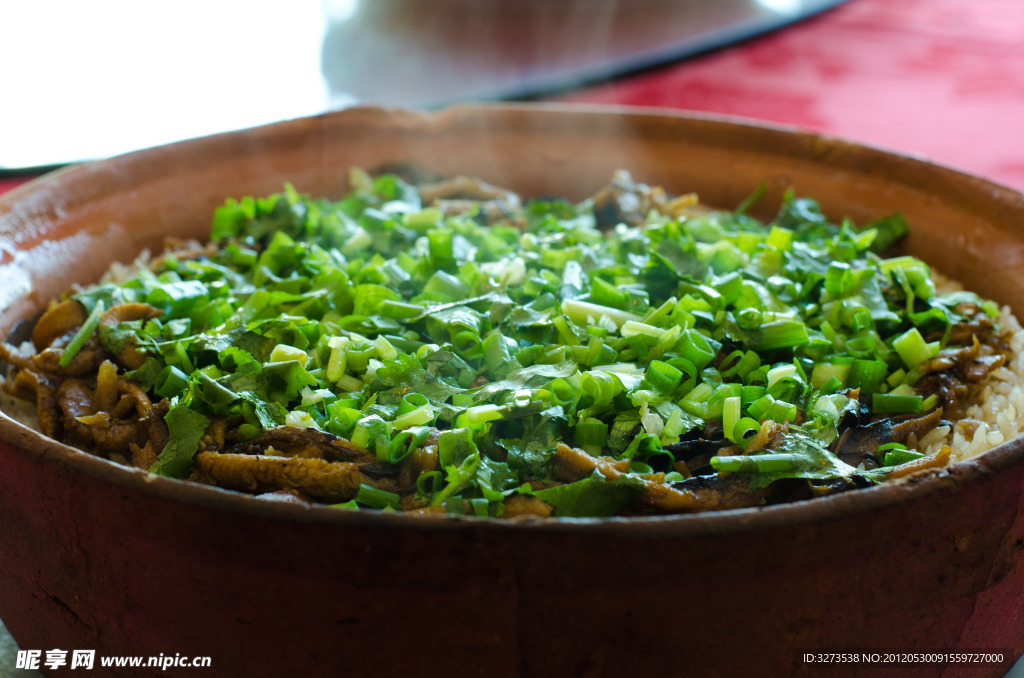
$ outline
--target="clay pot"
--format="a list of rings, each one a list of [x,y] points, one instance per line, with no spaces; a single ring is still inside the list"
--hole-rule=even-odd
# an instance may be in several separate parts
[[[702,515],[639,519],[568,519],[518,523],[449,517],[417,518],[281,504],[148,475],[56,444],[0,415],[0,615],[22,648],[96,649],[99,655],[211,657],[211,667],[192,670],[196,676],[441,675],[445,676],[800,675],[816,672],[803,653],[845,649],[862,652],[972,649],[1003,653],[1003,664],[971,665],[969,675],[1000,675],[1024,649],[1024,513],[1024,444],[1013,440],[972,461],[904,482],[796,504]],[[991,183],[925,162],[793,131],[660,113],[530,106],[456,108],[433,115],[363,108],[158,148],[51,174],[0,198],[0,334],[5,335],[73,282],[94,282],[114,259],[127,261],[168,234],[202,239],[224,197],[277,192],[287,180],[304,192],[337,197],[345,188],[348,167],[414,160],[442,174],[468,174],[527,193],[581,198],[606,183],[616,167],[675,193],[696,190],[709,205],[732,208],[764,183],[768,211],[787,188],[818,198],[829,216],[864,221],[899,210],[913,228],[905,248],[981,293],[1024,311],[1024,196]],[[957,675],[960,664],[896,664],[893,675]],[[829,666],[829,674],[881,675],[886,667],[861,663]],[[104,675],[169,676],[158,667],[104,671]]]

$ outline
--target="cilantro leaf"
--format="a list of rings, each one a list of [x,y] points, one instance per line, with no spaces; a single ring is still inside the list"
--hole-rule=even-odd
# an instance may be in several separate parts
[[[578,481],[555,487],[533,492],[536,497],[554,507],[554,515],[568,517],[604,517],[617,514],[644,489],[644,482],[638,478],[626,475],[611,481],[606,480],[601,474],[595,471],[592,475]]]
[[[185,478],[191,470],[194,456],[198,450],[200,442],[210,421],[205,415],[191,410],[185,403],[179,403],[172,406],[164,418],[168,426],[169,440],[158,456],[158,460],[149,470],[154,474],[177,478]]]

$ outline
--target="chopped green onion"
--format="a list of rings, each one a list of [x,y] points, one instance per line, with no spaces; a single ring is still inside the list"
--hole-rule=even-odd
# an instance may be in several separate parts
[[[849,388],[859,389],[866,394],[876,392],[885,377],[888,368],[885,362],[877,360],[854,359],[846,383]]]
[[[179,394],[184,391],[188,383],[188,376],[175,366],[168,365],[163,368],[154,385],[154,391],[160,398],[169,398]]]
[[[811,385],[819,389],[832,379],[836,379],[836,388],[845,384],[852,370],[852,364],[842,365],[830,363],[817,363],[812,370],[811,381]]]
[[[298,361],[304,368],[308,362],[309,357],[304,350],[284,344],[277,344],[270,353],[270,362],[282,362],[291,360]]]
[[[355,500],[359,504],[379,509],[389,508],[396,509],[400,507],[400,496],[399,494],[375,488],[365,484],[360,484]]]
[[[93,335],[99,326],[101,317],[105,311],[103,300],[98,300],[86,319],[67,345],[63,350],[58,360],[59,366],[63,368],[67,367],[85,344]]]
[[[806,326],[802,322],[793,320],[776,320],[761,324],[756,330],[751,330],[751,335],[748,341],[748,346],[752,349],[758,351],[774,350],[801,346],[809,343],[810,339]]]
[[[781,380],[786,379],[794,378],[796,374],[797,370],[796,366],[792,364],[780,365],[770,369],[767,374],[767,386],[769,389]]]
[[[741,417],[741,398],[738,396],[732,396],[724,398],[722,417],[723,429],[726,433],[726,437],[735,442],[737,441],[734,436],[734,430]]]
[[[495,404],[486,404],[467,408],[464,413],[466,425],[471,426],[502,419],[504,415],[505,408]]]
[[[887,393],[888,394],[874,393],[872,396],[872,411],[876,413],[912,413],[921,412],[923,405],[923,398],[919,395],[914,395]]]
[[[567,299],[562,301],[561,306],[562,313],[568,317],[577,324],[584,327],[596,323],[603,317],[607,317],[618,329],[628,322],[640,322],[640,317],[632,313],[611,307],[574,299]]]
[[[427,404],[397,416],[392,420],[392,425],[395,430],[401,430],[433,423],[435,416],[433,408]]]
[[[892,341],[893,348],[903,361],[908,369],[913,369],[933,356],[933,347],[926,344],[918,329],[914,327],[903,333]]]
[[[760,430],[760,425],[758,421],[749,417],[743,417],[737,421],[732,430],[732,435],[731,440],[740,445],[745,446],[749,439],[757,434]]]
[[[680,384],[682,380],[683,374],[680,370],[665,362],[656,360],[651,362],[645,375],[646,379],[655,390],[663,394],[671,394]]]
[[[910,462],[924,457],[923,453],[907,450],[898,450],[886,454],[883,463],[885,467],[894,466]]]
[[[597,419],[591,418],[587,418],[578,423],[575,430],[574,443],[580,446],[588,446],[603,447],[607,441],[608,437],[608,425]]]
[[[757,473],[772,473],[789,471],[796,468],[806,460],[801,455],[786,453],[767,453],[745,456],[740,455],[728,456],[715,456],[710,459],[710,464],[716,471],[748,474]]]
[[[623,309],[628,302],[629,298],[628,294],[617,287],[609,283],[600,277],[592,278],[591,285],[590,297],[594,304],[621,309]]]
[[[688,329],[681,333],[678,350],[681,356],[694,364],[698,369],[702,369],[711,363],[718,351],[719,345],[716,341],[707,337],[696,330]]]
[[[746,479],[757,490],[779,477],[831,479],[872,472],[847,468],[825,455],[845,415],[870,402],[875,412],[914,412],[938,406],[938,395],[921,398],[914,389],[954,323],[956,300],[935,299],[929,269],[913,257],[880,260],[869,248],[890,243],[905,230],[895,218],[861,229],[829,223],[814,202],[786,195],[777,218],[767,226],[739,213],[682,213],[687,197],[633,229],[598,202],[533,201],[520,209],[499,199],[503,215],[481,206],[448,217],[440,207],[424,207],[419,191],[395,175],[374,176],[352,171],[353,192],[338,202],[303,197],[289,185],[281,195],[230,201],[215,214],[213,231],[224,247],[194,260],[169,257],[120,288],[109,283],[78,294],[89,315],[60,359],[66,365],[94,334],[112,357],[129,345],[148,352],[147,365],[128,374],[153,397],[167,397],[190,430],[170,424],[172,443],[156,470],[183,475],[211,417],[233,417],[244,440],[280,424],[321,429],[365,448],[383,465],[401,464],[436,435],[436,465],[415,479],[417,500],[459,515],[498,516],[514,492],[537,495],[564,516],[640,510],[634,499],[643,483],[683,480],[671,451],[687,437],[721,431],[731,444],[745,448],[767,420],[787,424],[780,450],[712,460],[719,471],[766,475]],[[549,480],[559,441],[571,441],[590,454],[630,461],[630,473],[611,480],[595,475],[534,493],[536,482]],[[97,329],[104,307],[146,301],[162,311],[161,318]],[[399,495],[372,488],[370,479],[350,505],[390,510],[399,507]],[[880,448],[877,454],[896,463],[907,453]]]

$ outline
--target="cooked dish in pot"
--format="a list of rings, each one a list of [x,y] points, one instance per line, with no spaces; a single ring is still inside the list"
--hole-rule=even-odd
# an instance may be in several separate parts
[[[886,256],[908,229],[898,215],[862,226],[829,223],[813,200],[788,195],[769,224],[747,216],[753,199],[731,212],[710,210],[693,195],[671,196],[620,173],[593,197],[577,204],[555,198],[528,199],[472,178],[443,179],[402,166],[374,176],[353,169],[350,194],[337,202],[301,195],[289,186],[280,195],[229,201],[214,214],[210,244],[171,242],[159,257],[116,268],[102,284],[69,291],[40,317],[24,345],[0,344],[0,360],[9,365],[4,391],[34,404],[38,428],[47,436],[142,470],[280,500],[319,503],[345,508],[500,517],[648,515],[762,506],[868,487],[976,454],[1017,435],[1024,423],[1018,326],[1009,311],[952,285],[910,256]]]

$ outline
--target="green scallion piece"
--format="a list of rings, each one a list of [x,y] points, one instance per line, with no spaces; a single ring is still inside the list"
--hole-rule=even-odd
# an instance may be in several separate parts
[[[591,446],[602,447],[607,443],[609,429],[607,424],[595,418],[587,418],[577,424],[574,434],[574,441],[577,446]]]
[[[715,456],[710,459],[710,464],[716,471],[748,474],[759,473],[773,473],[789,471],[795,469],[801,464],[806,462],[806,458],[798,454],[782,453],[767,453],[754,455]]]
[[[622,290],[599,277],[595,277],[591,281],[590,299],[594,303],[602,306],[611,307],[618,309],[624,309],[629,300],[628,294]]]
[[[846,382],[852,369],[852,365],[842,365],[830,363],[818,363],[813,366],[811,377],[811,385],[816,388],[820,389],[831,380],[835,379],[837,383],[837,387],[845,385]]]
[[[587,407],[609,405],[619,389],[619,382],[613,377],[606,373],[598,371],[590,371],[583,374],[580,379],[580,407]]]
[[[552,399],[557,405],[564,406],[572,405],[578,399],[578,391],[569,382],[562,378],[557,378],[550,382],[547,388],[552,395]]]
[[[722,419],[723,429],[729,439],[733,442],[737,442],[734,436],[734,430],[741,417],[741,397],[737,396],[725,397],[723,404]]]
[[[766,388],[761,386],[752,385],[750,386],[741,386],[741,400],[744,405],[749,405],[766,395]]]
[[[612,307],[575,299],[564,299],[561,304],[561,312],[579,326],[585,327],[592,324],[598,324],[603,317],[607,317],[618,329],[628,322],[640,322],[640,317],[632,313]]]
[[[908,369],[915,369],[922,363],[932,357],[932,348],[925,342],[918,329],[914,327],[903,333],[892,341],[892,347],[900,357]]]
[[[159,396],[163,398],[169,398],[179,394],[185,389],[188,383],[188,376],[175,366],[167,365],[160,373],[154,385],[154,392]]]
[[[694,329],[688,329],[681,332],[678,348],[680,355],[694,364],[698,369],[702,369],[711,363],[717,354],[720,347],[719,343]]]
[[[429,496],[433,496],[441,486],[443,479],[443,473],[440,471],[429,471],[419,475],[416,481],[417,492],[422,495]]]
[[[427,229],[437,225],[439,221],[443,219],[443,213],[441,209],[436,207],[427,207],[418,212],[410,213],[406,214],[404,218],[405,225],[412,229],[419,230]]]
[[[402,398],[401,402],[399,405],[398,414],[405,414],[429,404],[428,398],[420,393],[410,393]]]
[[[447,229],[428,230],[427,234],[429,253],[431,263],[438,269],[446,270],[454,266],[455,262],[453,247],[454,237],[454,231]]]
[[[427,281],[423,288],[424,294],[438,295],[442,297],[457,300],[465,298],[469,292],[469,288],[458,278],[442,270],[437,270]]]
[[[491,421],[501,420],[504,416],[505,408],[496,404],[486,404],[467,408],[464,413],[466,425],[471,426],[477,425]]]
[[[58,360],[59,366],[63,368],[67,367],[85,344],[93,335],[98,329],[101,317],[105,311],[104,305],[102,300],[98,300],[82,325],[63,350]]]
[[[634,460],[630,464],[628,472],[639,475],[645,475],[653,473],[653,469],[650,465],[643,462]]]
[[[474,516],[479,517],[483,517],[485,518],[489,516],[489,510],[490,502],[485,498],[470,498],[470,503]]]
[[[751,437],[757,434],[760,430],[760,425],[758,421],[749,417],[742,417],[736,423],[732,430],[732,440],[740,445],[745,446]]]
[[[914,413],[922,411],[923,405],[923,398],[919,395],[913,395],[893,393],[874,393],[872,396],[872,411],[876,413]]]
[[[767,387],[770,389],[781,380],[795,378],[797,371],[796,365],[792,364],[779,365],[770,369],[767,374]]]
[[[428,404],[416,408],[408,412],[396,416],[392,422],[392,425],[395,430],[401,430],[413,427],[426,425],[433,423],[435,416],[435,412],[431,406]]]
[[[806,326],[802,322],[793,320],[775,320],[760,325],[757,329],[751,330],[747,343],[752,350],[763,351],[801,346],[810,342],[810,337]]]
[[[396,493],[391,492],[372,487],[361,483],[354,500],[359,504],[373,508],[381,509],[388,508],[396,509],[400,507],[400,496]]]
[[[775,400],[768,408],[762,418],[770,419],[778,423],[795,423],[798,410],[797,405],[780,400]]]
[[[879,386],[883,381],[887,372],[888,368],[885,362],[877,360],[854,359],[846,381],[848,388],[859,389],[865,393],[873,393],[878,390]]]
[[[680,384],[684,375],[680,370],[665,362],[657,360],[651,362],[645,374],[645,378],[652,388],[660,393],[667,395],[673,393]]]
[[[735,376],[740,378],[744,378],[753,370],[760,366],[761,360],[760,356],[754,351],[740,351],[738,350],[729,355],[723,363],[726,367],[720,371],[724,378],[729,378]]]
[[[912,450],[895,448],[884,453],[883,466],[894,466],[910,462],[925,457],[923,453]],[[878,451],[881,452],[881,446]]]
[[[378,307],[378,312],[382,315],[391,318],[414,318],[423,314],[425,308],[421,305],[389,299],[384,299]]]
[[[414,427],[401,431],[394,436],[389,447],[388,462],[395,464],[400,462],[413,451],[421,446],[430,434],[430,428],[425,426]]]

